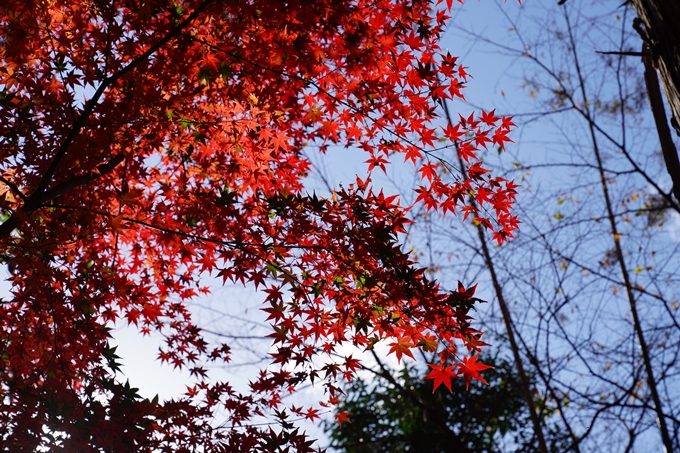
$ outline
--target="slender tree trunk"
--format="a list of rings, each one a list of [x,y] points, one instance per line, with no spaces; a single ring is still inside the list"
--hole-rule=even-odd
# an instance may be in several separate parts
[[[495,271],[495,267],[488,248],[483,228],[481,225],[477,225],[477,229],[486,265],[489,270],[496,295],[502,315],[520,379],[524,395],[528,408],[541,453],[548,453],[547,445],[544,436],[538,415],[534,404],[533,395],[528,378],[525,371],[517,342],[514,335],[513,324],[510,312],[504,297],[502,289]]]
[[[640,30],[651,51],[654,65],[659,74],[664,91],[670,107],[672,116],[671,123],[678,135],[680,135],[680,0],[630,0],[630,3],[637,13],[644,26],[644,30]]]
[[[591,115],[586,91],[575,42],[568,14],[564,13],[567,25],[583,103],[585,107],[584,111],[589,124],[589,131],[600,179],[605,205],[613,239],[615,252],[621,272],[632,317],[634,330],[640,347],[647,379],[647,383],[654,405],[654,409],[657,416],[657,422],[665,453],[673,453],[672,443],[658,390],[650,353],[650,349],[647,343],[641,323],[637,302],[634,293],[629,271],[626,264],[611,198],[609,192],[608,180],[605,171],[593,121]],[[653,0],[648,0],[643,3],[660,3]],[[680,11],[680,3],[678,3],[678,11]],[[675,31],[680,33],[680,29]]]
[[[496,273],[495,267],[489,251],[483,227],[477,224],[477,230],[481,245],[486,266],[491,274],[492,282],[501,311],[514,359],[516,365],[522,388],[525,401],[527,405],[539,448],[541,453],[548,453],[548,449],[534,402],[532,389],[524,368],[522,358],[520,354],[518,344],[515,338],[511,316],[510,312],[506,303],[502,289]],[[447,104],[444,104],[445,111],[448,122],[453,126],[450,113]],[[461,159],[460,164],[460,171],[466,173],[464,164]],[[474,199],[470,202],[475,205]]]

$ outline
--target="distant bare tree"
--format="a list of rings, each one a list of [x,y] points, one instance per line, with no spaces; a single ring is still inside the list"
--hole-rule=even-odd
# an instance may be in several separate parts
[[[516,339],[516,366],[522,365],[536,384],[532,392],[540,401],[536,413],[542,424],[549,418],[571,436],[570,452],[678,451],[680,447],[680,325],[677,295],[680,288],[680,246],[671,225],[680,208],[664,163],[665,152],[658,119],[649,108],[649,70],[639,61],[640,38],[630,25],[636,13],[631,6],[614,1],[599,5],[573,0],[561,6],[529,3],[519,21],[507,17],[509,34],[496,42],[479,35],[470,35],[477,42],[484,40],[501,54],[514,57],[529,103],[524,110],[507,111],[520,126],[518,145],[498,159],[498,167],[524,183],[518,206],[523,224],[517,240],[496,248],[472,224],[466,229],[420,213],[423,229],[411,233],[412,243],[442,282],[460,275],[493,289],[488,310],[479,309],[488,332]],[[542,26],[524,26],[532,13]]]

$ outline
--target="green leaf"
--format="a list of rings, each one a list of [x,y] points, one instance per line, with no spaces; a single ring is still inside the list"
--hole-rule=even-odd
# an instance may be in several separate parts
[[[199,219],[196,219],[198,218],[192,216],[188,216],[186,219],[186,223],[190,228],[194,228],[198,225]]]
[[[198,74],[199,82],[204,85],[209,86],[210,84],[211,72],[208,68],[203,68],[199,70]]]
[[[218,71],[219,76],[225,81],[226,81],[232,77],[233,73],[233,71],[230,65],[226,63],[222,63],[219,68]]]
[[[183,6],[180,2],[180,4],[173,4],[173,12],[176,16],[181,17],[183,16]]]
[[[281,270],[281,268],[279,264],[275,262],[269,262],[266,266],[266,270],[274,277],[276,278],[278,274]]]
[[[106,360],[109,367],[114,373],[120,370],[121,363],[117,362],[117,358],[118,359],[122,358],[116,354],[117,346],[111,347],[107,341],[102,354]]]
[[[364,274],[358,276],[356,279],[356,286],[358,289],[362,289],[366,286],[367,280],[370,276],[371,275],[367,272],[362,273]]]
[[[363,332],[367,335],[369,331],[369,328],[374,327],[369,320],[370,319],[363,317],[360,313],[353,318],[353,325],[354,323],[356,333]]]
[[[314,297],[319,297],[322,293],[323,288],[326,284],[326,280],[322,280],[315,283],[312,289],[312,293],[316,296]]]
[[[182,116],[178,122],[183,128],[188,129],[192,126],[192,122],[187,118],[184,116]]]
[[[219,204],[226,206],[234,204],[237,202],[237,192],[231,190],[227,187],[221,188],[220,195]]]

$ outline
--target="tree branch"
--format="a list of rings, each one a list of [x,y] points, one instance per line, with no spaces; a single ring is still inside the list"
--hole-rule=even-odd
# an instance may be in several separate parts
[[[168,32],[165,36],[119,71],[110,77],[104,79],[93,96],[86,104],[81,114],[72,127],[55,154],[49,166],[33,194],[26,198],[25,202],[21,209],[22,213],[29,213],[40,208],[45,201],[46,190],[49,185],[67,151],[84,126],[108,87],[136,68],[167,43],[181,34],[182,30],[186,27],[212,3],[217,0],[205,0],[183,21]],[[0,239],[8,236],[17,227],[23,216],[15,213],[0,226]],[[71,189],[88,182],[80,182],[69,188],[71,183],[67,182],[47,192],[53,192],[49,199],[53,199]]]

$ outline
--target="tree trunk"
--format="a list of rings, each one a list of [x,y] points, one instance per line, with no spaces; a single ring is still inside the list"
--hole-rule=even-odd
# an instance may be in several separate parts
[[[647,42],[651,51],[655,67],[659,74],[663,88],[671,110],[671,123],[676,132],[680,137],[680,0],[631,0],[630,2],[644,25],[643,37]]]
[[[677,201],[680,201],[680,161],[677,150],[673,141],[671,131],[669,127],[657,75],[647,43],[643,44],[642,58],[645,68],[644,77],[651,108],[655,122],[665,164],[673,184],[672,191]]]

